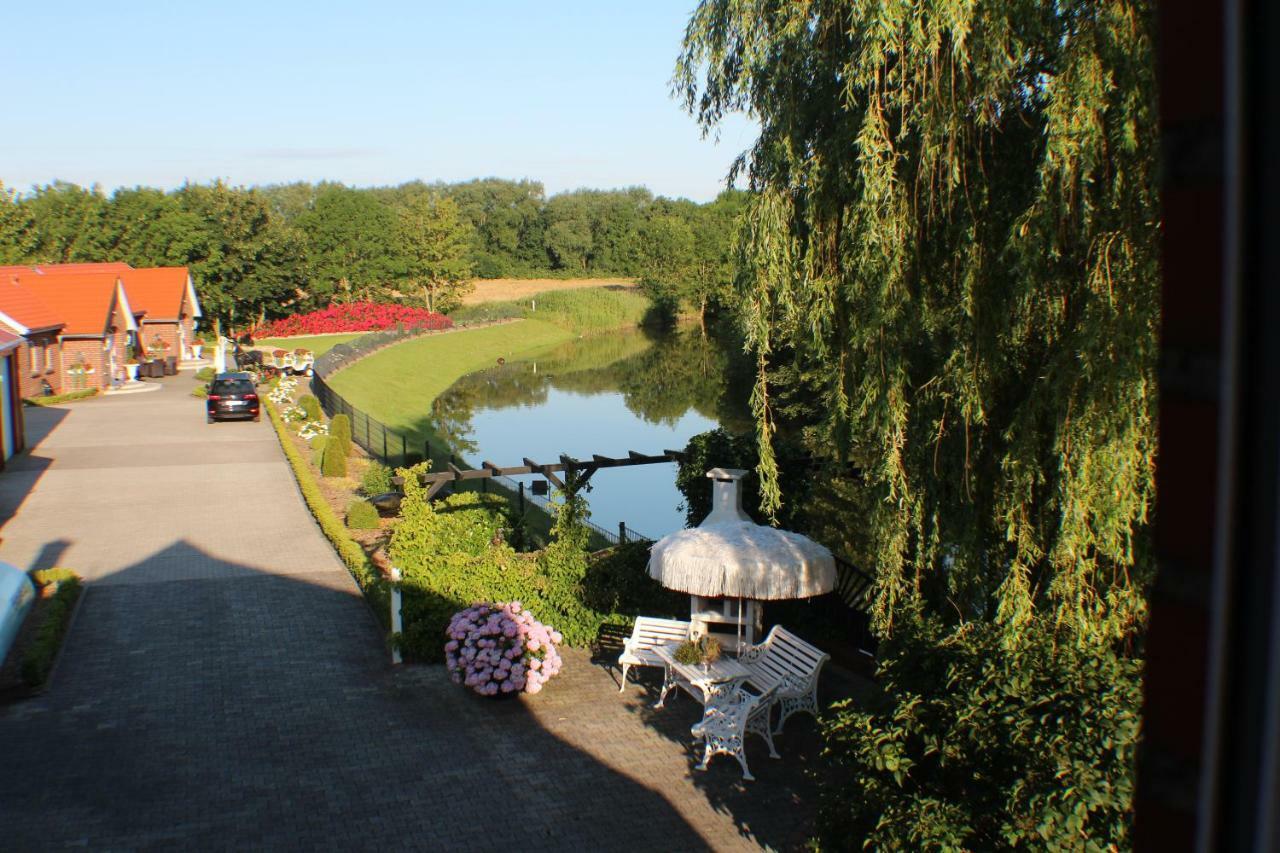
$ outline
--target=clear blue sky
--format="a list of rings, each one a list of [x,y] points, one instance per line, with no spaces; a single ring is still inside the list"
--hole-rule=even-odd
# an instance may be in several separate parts
[[[111,189],[139,184],[163,187],[222,178],[237,186],[326,178],[360,186],[495,176],[541,180],[549,193],[580,187],[646,186],[658,194],[708,200],[722,188],[729,163],[755,136],[745,119],[727,124],[718,143],[702,138],[694,122],[669,95],[669,80],[693,0],[628,2],[349,2],[125,0],[109,3],[12,0],[0,7],[0,64],[5,132],[0,133],[0,181],[21,192],[56,178]]]

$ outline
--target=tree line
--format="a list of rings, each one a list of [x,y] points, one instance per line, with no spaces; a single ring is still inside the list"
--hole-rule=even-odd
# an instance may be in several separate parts
[[[618,276],[640,278],[652,295],[673,309],[710,310],[732,302],[734,225],[744,206],[745,193],[730,190],[708,204],[654,196],[648,189],[579,190],[548,197],[540,182],[488,178],[453,184],[412,182],[392,187],[354,188],[335,183],[295,183],[254,188],[233,187],[224,183],[188,184],[169,192],[147,187],[122,188],[110,193],[58,181],[19,195],[0,186],[0,264],[121,261],[137,266],[182,265],[190,266],[207,312],[237,324],[351,300],[405,301],[445,312],[456,306],[473,278]]]

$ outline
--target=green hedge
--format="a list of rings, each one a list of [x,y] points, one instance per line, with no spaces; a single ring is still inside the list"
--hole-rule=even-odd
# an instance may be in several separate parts
[[[38,687],[47,680],[66,632],[77,599],[81,592],[81,580],[75,573],[65,569],[54,569],[33,573],[33,579],[43,587],[53,582],[57,587],[52,597],[40,605],[43,609],[43,619],[32,642],[25,651],[20,667],[23,681],[30,686]]]
[[[309,444],[312,451],[311,460],[312,465],[318,470],[322,469],[324,454],[328,441],[328,436],[324,435],[318,435],[309,440]]]
[[[347,458],[341,451],[341,444],[330,436],[324,447],[321,469],[323,476],[327,478],[340,478],[347,476]]]
[[[294,445],[292,438],[274,404],[263,401],[281,445],[293,471],[303,497],[324,534],[333,545],[339,557],[350,571],[372,606],[377,617],[385,627],[387,621],[389,593],[373,563],[360,545],[351,536],[324,497],[315,478],[305,460]]]
[[[94,397],[99,393],[98,389],[91,388],[55,395],[24,398],[24,403],[33,406],[49,406]]]

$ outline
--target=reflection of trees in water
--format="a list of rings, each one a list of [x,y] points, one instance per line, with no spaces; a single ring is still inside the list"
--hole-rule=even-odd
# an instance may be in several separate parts
[[[731,392],[729,377],[736,373],[739,347],[707,335],[700,328],[686,328],[651,337],[641,332],[602,335],[570,342],[534,360],[487,369],[462,377],[433,403],[433,424],[442,437],[462,453],[476,451],[470,436],[471,415],[477,408],[498,409],[546,403],[550,387],[586,395],[621,391],[627,408],[648,423],[672,425],[692,409],[734,431],[750,427],[745,397]]]

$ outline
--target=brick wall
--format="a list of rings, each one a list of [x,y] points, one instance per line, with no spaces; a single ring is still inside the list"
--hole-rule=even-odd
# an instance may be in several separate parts
[[[19,390],[22,397],[34,397],[43,395],[43,382],[47,381],[55,394],[62,393],[63,375],[61,360],[61,350],[55,333],[44,333],[26,336],[25,343],[18,348],[16,361]],[[39,350],[38,355],[32,350]]]
[[[88,339],[63,339],[62,344],[62,386],[63,393],[88,388],[96,388],[100,390],[110,387],[110,377],[108,373],[102,338],[90,338]],[[80,361],[94,368],[92,373],[79,376],[71,375],[67,371]]]

